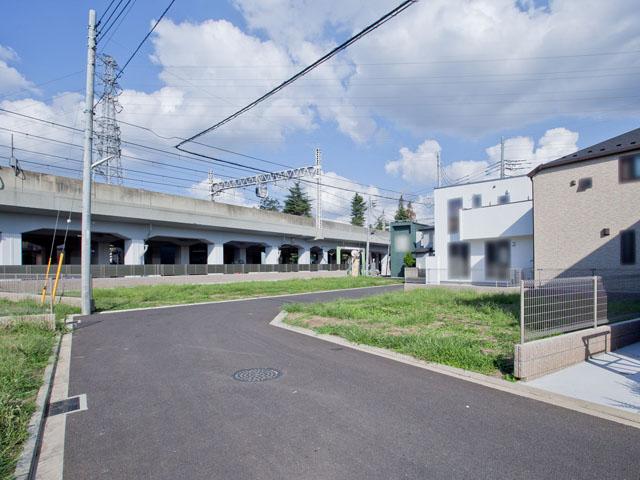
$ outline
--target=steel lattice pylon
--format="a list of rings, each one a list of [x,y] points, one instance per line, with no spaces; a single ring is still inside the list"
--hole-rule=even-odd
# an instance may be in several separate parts
[[[108,55],[102,55],[100,59],[103,65],[103,73],[100,79],[103,86],[103,92],[99,105],[100,113],[96,120],[96,148],[99,158],[114,157],[95,168],[95,174],[103,176],[107,184],[123,184],[123,171],[121,163],[121,147],[120,128],[116,119],[116,114],[122,111],[118,98],[121,91],[116,79],[118,67],[116,60]]]

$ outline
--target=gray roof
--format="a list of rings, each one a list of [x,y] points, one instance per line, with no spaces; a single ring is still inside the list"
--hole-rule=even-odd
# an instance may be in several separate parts
[[[633,130],[612,138],[583,149],[555,160],[539,165],[529,173],[529,177],[532,177],[542,170],[568,164],[580,162],[600,157],[617,154],[640,149],[640,127]]]

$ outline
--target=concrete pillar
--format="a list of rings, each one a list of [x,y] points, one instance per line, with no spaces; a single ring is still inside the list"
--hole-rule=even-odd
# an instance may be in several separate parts
[[[246,247],[237,247],[236,250],[236,257],[237,263],[244,264],[246,264]]]
[[[22,233],[1,232],[0,235],[0,265],[22,265]]]
[[[124,244],[125,256],[125,265],[144,265],[145,243],[143,239],[131,239],[129,240],[125,240]]]
[[[328,249],[324,247],[323,246],[322,251],[321,258],[319,263],[323,265],[328,264]]]
[[[188,245],[183,245],[179,246],[179,263],[182,264],[189,264],[189,257],[190,249]]]
[[[298,264],[310,264],[311,257],[310,254],[310,249],[308,248],[302,247],[298,247]]]
[[[389,262],[389,256],[386,252],[382,257],[381,274],[382,275],[390,275]]]
[[[279,259],[280,251],[278,245],[267,245],[265,249],[263,260],[263,264],[275,265],[279,263]]]
[[[210,265],[222,265],[224,262],[223,247],[223,243],[213,243],[207,245],[207,263]]]
[[[98,244],[97,259],[97,263],[103,265],[109,264],[110,260],[110,253],[109,242],[99,242]]]

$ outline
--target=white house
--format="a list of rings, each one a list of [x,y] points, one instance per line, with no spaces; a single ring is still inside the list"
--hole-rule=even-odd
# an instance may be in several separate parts
[[[427,270],[427,282],[439,283],[448,281],[481,283],[510,282],[517,281],[522,273],[529,275],[533,266],[533,242],[532,187],[530,179],[525,175],[436,188],[434,192],[435,258],[436,269]]]

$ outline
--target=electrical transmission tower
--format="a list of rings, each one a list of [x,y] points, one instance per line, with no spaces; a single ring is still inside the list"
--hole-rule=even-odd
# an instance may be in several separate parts
[[[121,112],[122,108],[118,100],[121,89],[117,82],[118,65],[115,59],[108,55],[102,55],[100,59],[103,65],[103,71],[100,81],[103,87],[103,91],[100,103],[100,114],[96,120],[96,148],[99,158],[109,158],[109,160],[94,168],[95,173],[102,176],[108,184],[123,184],[123,172],[121,162],[121,147],[120,128],[116,119],[116,114]]]

